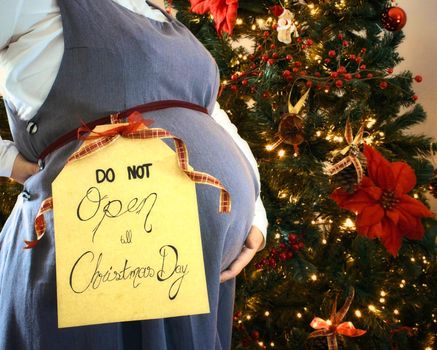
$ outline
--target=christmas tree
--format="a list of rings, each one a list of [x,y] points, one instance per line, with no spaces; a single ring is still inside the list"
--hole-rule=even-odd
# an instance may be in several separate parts
[[[249,144],[258,161],[262,184],[262,196],[270,222],[267,246],[239,278],[234,319],[234,349],[432,349],[436,342],[437,311],[435,242],[437,226],[425,204],[425,193],[430,190],[436,193],[434,170],[427,158],[433,150],[430,137],[408,134],[408,128],[424,121],[426,116],[412,89],[423,78],[408,71],[394,74],[393,69],[402,59],[395,50],[404,38],[401,30],[406,20],[406,14],[392,2],[376,0],[318,0],[308,1],[226,0],[174,0],[167,4],[212,54],[219,66],[221,75],[220,103]],[[6,178],[1,184],[1,224],[10,211],[20,187]],[[1,131],[7,130],[5,113],[1,111]]]
[[[234,348],[323,349],[431,349],[435,342],[437,316],[435,240],[437,228],[433,215],[426,206],[425,193],[430,190],[435,194],[434,168],[427,158],[434,151],[431,137],[411,134],[409,128],[424,121],[426,116],[413,89],[423,78],[408,71],[394,73],[394,68],[402,59],[396,50],[404,38],[402,28],[406,22],[406,13],[393,2],[374,0],[254,1],[175,0],[166,4],[206,47],[217,61],[221,74],[220,103],[251,147],[258,161],[262,184],[262,198],[267,210],[270,224],[267,246],[239,278],[234,323]]]

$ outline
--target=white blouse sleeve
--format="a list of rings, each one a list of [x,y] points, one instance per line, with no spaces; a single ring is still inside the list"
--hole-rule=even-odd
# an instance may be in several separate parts
[[[16,157],[19,153],[13,142],[4,140],[3,141],[0,136],[0,176],[5,177],[10,177],[12,172],[12,168]]]
[[[228,116],[224,110],[220,108],[219,102],[216,102],[211,117],[227,131],[237,145],[241,150],[248,160],[252,167],[257,178],[258,183],[260,186],[260,177],[257,162],[252,153],[249,146],[246,141],[241,138],[236,127],[230,120]],[[264,235],[264,242],[262,248],[264,248],[266,243],[266,238],[268,222],[267,219],[266,212],[261,199],[259,195],[255,203],[255,213],[252,224],[256,226]]]

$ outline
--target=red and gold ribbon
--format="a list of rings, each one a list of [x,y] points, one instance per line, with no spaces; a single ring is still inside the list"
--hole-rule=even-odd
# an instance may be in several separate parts
[[[101,132],[97,132],[90,130],[85,126],[78,129],[78,138],[84,140],[89,140],[90,142],[86,144],[68,158],[67,164],[79,160],[100,150],[112,143],[120,137],[132,139],[153,139],[157,138],[162,139],[173,139],[175,144],[178,163],[179,166],[191,180],[197,183],[210,185],[220,190],[219,209],[219,213],[229,213],[231,210],[231,199],[229,193],[218,179],[206,173],[193,170],[189,163],[188,151],[183,140],[173,135],[167,130],[159,128],[147,128],[153,122],[150,120],[144,120],[141,114],[137,112],[133,112],[128,118],[128,123],[114,126],[114,127]],[[37,239],[33,241],[25,241],[26,245],[25,249],[34,248],[43,236],[45,232],[46,225],[44,219],[44,214],[54,207],[51,197],[42,202],[41,206],[35,221],[35,227]],[[111,121],[118,123],[116,116],[111,116]]]
[[[348,119],[346,123],[346,127],[344,136],[349,146],[347,146],[337,153],[341,153],[343,156],[347,154],[347,156],[340,161],[333,165],[326,168],[325,171],[330,176],[334,175],[338,173],[347,167],[351,164],[353,164],[356,170],[357,174],[357,180],[359,184],[363,178],[364,172],[362,166],[358,158],[359,152],[359,146],[363,138],[364,128],[363,124],[354,139],[352,130],[349,119]]]
[[[352,337],[356,337],[364,335],[367,331],[359,329],[356,329],[352,323],[353,322],[344,322],[340,323],[343,319],[348,311],[354,297],[354,290],[352,287],[341,309],[337,312],[337,296],[334,302],[330,318],[329,320],[324,320],[316,316],[309,325],[316,330],[310,334],[309,338],[319,337],[323,336],[327,337],[328,347],[329,350],[338,350],[337,338],[337,334]]]

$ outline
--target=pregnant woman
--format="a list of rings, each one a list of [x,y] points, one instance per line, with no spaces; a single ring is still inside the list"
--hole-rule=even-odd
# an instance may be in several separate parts
[[[94,349],[151,349],[194,349],[205,350],[230,348],[235,277],[264,244],[267,223],[263,206],[259,196],[260,186],[256,163],[249,149],[216,101],[220,78],[217,65],[209,53],[184,25],[151,3],[138,0],[16,0],[0,2],[0,92],[3,96],[14,142],[2,140],[0,144],[0,175],[9,176],[24,184],[22,192],[0,235],[0,349]],[[23,250],[24,240],[35,240],[34,221],[42,201],[51,196],[51,184],[64,166],[68,158],[82,143],[75,138],[75,131],[85,122],[90,127],[109,123],[109,114],[137,109],[145,118],[153,119],[153,127],[166,129],[185,141],[193,169],[210,174],[220,180],[232,197],[232,211],[228,214],[218,214],[218,190],[209,186],[196,185],[203,250],[210,308],[209,314],[153,320],[59,329],[57,323],[53,219],[51,212],[46,215],[47,229],[44,237],[35,248]]]

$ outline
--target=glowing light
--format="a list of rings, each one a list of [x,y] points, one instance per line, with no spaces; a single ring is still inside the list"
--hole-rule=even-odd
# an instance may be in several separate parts
[[[325,239],[323,239],[322,242],[322,244],[326,245],[327,244],[327,240]]]
[[[275,235],[275,239],[279,239],[281,237],[279,233],[276,233]]]
[[[379,299],[380,303],[385,303],[385,298],[381,298]]]
[[[302,318],[302,314],[301,313],[297,313],[297,315],[295,315],[299,318]]]
[[[251,318],[251,315],[247,315],[246,318],[248,320],[252,319]]]
[[[393,313],[396,315],[399,315],[399,310],[398,309],[394,309]]]
[[[264,346],[264,343],[261,341],[260,342],[259,340],[258,345],[262,347]]]
[[[285,151],[286,150],[282,149],[278,151],[278,155],[281,159],[285,154]]]
[[[432,347],[427,346],[424,350],[433,350]]]
[[[377,310],[375,306],[371,304],[368,306],[368,307],[371,312],[376,312]]]
[[[272,341],[270,344],[271,347],[274,347],[275,345],[274,341],[273,343]]]
[[[343,223],[341,227],[344,229],[355,230],[356,226],[355,228],[355,224],[354,222],[351,218],[347,218]]]
[[[321,131],[317,131],[316,134],[316,136],[320,137],[322,133]]]
[[[357,309],[356,311],[355,309],[355,316],[359,318],[363,316],[362,315],[361,311]]]
[[[386,296],[387,293],[386,292],[382,290],[380,293],[380,294],[382,297]]]
[[[238,25],[244,24],[243,23],[243,19],[239,18],[237,18],[236,23]]]
[[[369,129],[373,127],[377,120],[373,118],[369,118],[371,119],[368,119],[366,126]]]
[[[270,313],[269,311],[265,311],[264,315],[267,317],[271,314]]]
[[[267,151],[272,151],[274,149],[273,146],[274,145],[266,145],[266,147],[265,147]]]
[[[417,199],[419,198],[419,195],[418,194],[414,194],[413,197]]]
[[[256,26],[254,23],[251,27],[252,30],[256,30]]]
[[[312,281],[316,281],[317,279],[317,275],[316,274],[312,274],[314,275],[310,275],[312,276],[310,277]]]
[[[415,262],[415,258],[413,256],[410,260],[411,262]]]
[[[382,137],[385,135],[384,132],[379,132],[379,135]]]

